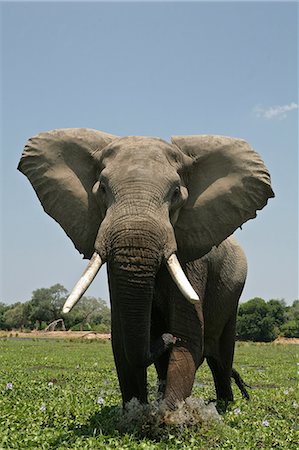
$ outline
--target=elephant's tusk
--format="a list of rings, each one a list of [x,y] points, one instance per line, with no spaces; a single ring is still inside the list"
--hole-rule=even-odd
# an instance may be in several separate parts
[[[172,254],[166,262],[169,272],[177,286],[181,292],[184,296],[190,303],[195,304],[199,302],[199,298],[183,271],[181,266],[175,254]]]
[[[64,304],[62,312],[67,314],[71,310],[80,299],[92,282],[100,269],[103,263],[101,257],[95,252],[92,257],[87,267]]]

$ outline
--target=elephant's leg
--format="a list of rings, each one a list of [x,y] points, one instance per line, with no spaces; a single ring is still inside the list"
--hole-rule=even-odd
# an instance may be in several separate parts
[[[236,316],[234,313],[225,326],[219,341],[218,357],[210,356],[207,355],[207,361],[213,375],[217,398],[218,401],[222,401],[226,407],[227,401],[233,401],[233,394],[231,384],[232,370],[235,342],[235,334]]]
[[[117,336],[112,333],[112,340],[114,356],[120,386],[124,404],[134,397],[136,397],[141,403],[147,403],[147,376],[146,367],[132,366],[128,363],[122,344]],[[147,361],[147,366],[157,360],[159,368],[163,366],[167,369],[169,354],[167,351],[173,344],[173,336],[167,333],[163,335],[154,342],[151,348],[151,352]],[[163,387],[163,380],[166,380],[166,376],[160,372],[159,383]]]
[[[223,366],[220,360],[213,357],[207,357],[207,362],[211,370],[213,376],[216,392],[217,400],[219,403],[223,403],[224,409],[226,408],[228,401],[233,401],[233,394],[231,386],[231,370],[228,368]]]
[[[186,348],[181,346],[182,347],[174,347],[170,355],[166,382],[165,399],[167,406],[171,409],[175,409],[177,402],[184,400],[191,395],[193,385],[197,368],[197,364],[195,362],[191,351]]]
[[[192,394],[191,393],[194,381],[196,371],[200,363],[198,356],[200,352],[196,345],[194,349],[185,347],[181,343],[181,339],[177,337],[177,341],[170,351],[164,353],[160,358],[155,361],[155,365],[158,376],[158,380],[159,384],[158,391],[166,401],[166,403],[170,409],[174,409],[177,402],[185,399]]]
[[[191,395],[195,377],[196,370],[203,361],[203,323],[201,305],[196,306],[189,304],[183,299],[183,303],[178,307],[179,301],[176,302],[176,310],[175,315],[178,320],[172,323],[173,328],[171,331],[177,337],[177,341],[170,353],[166,382],[165,399],[166,403],[170,409],[174,409],[178,401],[184,400]]]
[[[165,320],[166,313],[162,309],[157,306],[158,301],[156,297],[152,310],[151,333],[151,348],[156,347],[155,343],[159,338],[168,328],[168,326]],[[159,355],[155,358],[154,363],[158,378],[158,394],[163,397],[165,392],[167,371],[168,367],[170,350],[168,350]]]
[[[169,333],[162,333],[161,327],[157,328],[156,329],[151,341],[150,351],[145,362],[144,366],[139,366],[130,364],[126,356],[124,347],[120,332],[121,328],[118,311],[112,307],[112,343],[115,362],[124,405],[134,397],[143,403],[147,403],[147,374],[146,367],[154,362],[159,361],[161,367],[161,364],[167,368],[169,355],[169,350],[172,346],[175,340],[175,338]],[[162,377],[166,381],[166,375]]]
[[[184,400],[191,395],[195,377],[196,370],[203,361],[203,331],[204,333],[203,320],[202,303],[201,302],[195,306],[186,301],[173,283],[168,274],[162,273],[163,279],[163,286],[160,291],[168,298],[168,309],[167,313],[168,321],[168,328],[170,332],[176,338],[176,342],[170,352],[169,360],[166,379],[166,387],[164,397],[165,401],[169,408],[174,409],[178,401]],[[198,260],[196,268],[195,263],[191,263],[185,267],[188,278],[198,294],[200,298],[204,298],[207,274],[207,269],[206,264]],[[165,374],[165,366],[163,368]]]
[[[162,356],[155,361],[155,366],[158,377],[158,395],[164,397],[165,393],[166,385],[167,373],[169,362],[169,352],[165,352]]]

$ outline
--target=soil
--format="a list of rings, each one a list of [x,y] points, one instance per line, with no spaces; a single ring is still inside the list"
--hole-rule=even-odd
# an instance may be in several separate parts
[[[289,338],[279,337],[272,343],[277,344],[299,344],[299,338]]]
[[[34,331],[29,332],[9,331],[0,331],[0,338],[6,337],[13,338],[18,338],[22,339],[27,338],[49,338],[74,339],[96,339],[111,340],[111,333],[102,333],[82,331],[48,331],[50,332],[32,330]],[[278,337],[272,344],[299,344],[299,338],[290,338]]]
[[[27,332],[9,331],[5,332],[0,330],[0,338],[3,337],[17,338],[21,339],[28,338],[51,338],[74,339],[78,338],[83,339],[98,339],[111,340],[111,333],[101,333],[91,332],[81,331],[83,332],[77,331],[51,331],[47,332],[43,331],[39,331],[33,330],[35,331]]]

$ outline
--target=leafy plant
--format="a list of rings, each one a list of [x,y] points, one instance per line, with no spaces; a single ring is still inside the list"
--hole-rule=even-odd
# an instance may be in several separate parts
[[[231,404],[220,422],[216,421],[202,423],[166,425],[157,427],[157,421],[139,421],[139,425],[120,429],[121,399],[110,342],[45,339],[6,339],[0,341],[0,449],[19,449],[91,449],[162,449],[166,450],[183,449],[235,449],[250,450],[254,448],[294,450],[298,448],[299,423],[298,419],[299,405],[298,386],[299,357],[296,345],[237,343],[235,359],[235,366],[247,383],[252,385],[250,402],[243,399],[235,387],[235,402]],[[198,371],[193,391],[193,398],[202,398],[206,401],[216,396],[210,371],[205,363]],[[150,367],[148,371],[149,395],[152,406],[156,400],[156,376],[154,368]]]

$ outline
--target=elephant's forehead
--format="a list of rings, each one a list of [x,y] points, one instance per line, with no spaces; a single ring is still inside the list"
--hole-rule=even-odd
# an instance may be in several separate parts
[[[103,153],[103,157],[106,161],[106,164],[110,160],[116,160],[120,163],[131,162],[140,162],[144,161],[144,163],[155,162],[159,163],[176,162],[180,159],[180,154],[175,147],[159,138],[145,137],[137,137],[133,136],[119,139],[117,142],[113,142]]]

